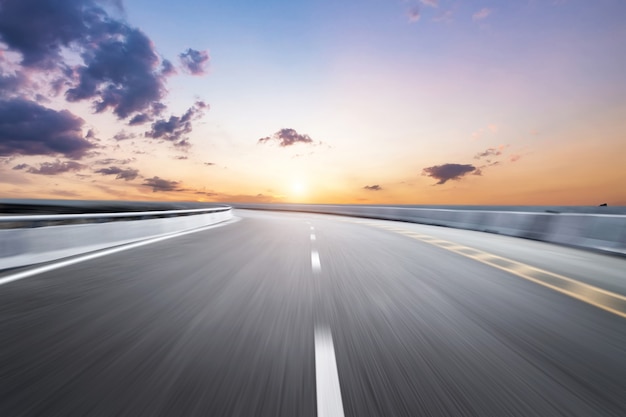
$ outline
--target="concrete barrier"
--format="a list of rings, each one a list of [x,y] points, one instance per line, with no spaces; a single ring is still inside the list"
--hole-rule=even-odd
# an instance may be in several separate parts
[[[24,225],[24,217],[31,219],[31,224],[47,221],[84,221],[88,219],[108,220],[117,219],[121,220],[93,223],[71,224],[54,226],[9,228],[0,229],[0,270],[45,262],[124,244],[206,226],[222,222],[232,218],[232,209],[228,207],[210,209],[139,213],[125,213],[129,218],[144,218],[133,220],[124,220],[124,213],[73,215],[2,217],[2,223],[17,222]],[[162,218],[157,216],[171,216]]]
[[[613,208],[607,211],[602,208],[578,207],[535,207],[491,208],[487,209],[475,208],[440,208],[396,206],[333,205],[293,204],[233,204],[235,208],[248,209],[290,211],[331,214],[388,220],[402,221],[480,231],[536,240],[626,255],[626,215],[623,208]],[[594,210],[613,214],[593,213]]]

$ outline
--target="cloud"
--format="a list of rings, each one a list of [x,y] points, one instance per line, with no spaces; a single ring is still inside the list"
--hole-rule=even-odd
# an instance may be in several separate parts
[[[139,175],[138,170],[130,168],[121,168],[114,166],[98,169],[94,172],[104,175],[116,175],[116,179],[122,179],[126,181],[133,180]]]
[[[173,75],[177,73],[175,68],[171,61],[164,59],[161,64],[161,74],[165,76],[169,76]]]
[[[422,3],[425,5],[436,8],[437,7],[438,7],[439,0],[421,0],[421,4]]]
[[[76,70],[79,81],[78,85],[66,91],[66,99],[71,102],[92,99],[96,113],[111,109],[120,119],[124,119],[136,112],[143,112],[162,99],[165,93],[165,89],[163,76],[157,72],[159,59],[149,38],[139,30],[125,26],[121,26],[112,33],[108,33],[90,50],[82,54],[85,64]]]
[[[73,102],[87,100],[91,101],[97,113],[110,109],[122,120],[136,113],[150,113],[159,105],[166,92],[164,83],[167,75],[171,74],[167,63],[160,60],[150,39],[140,30],[110,16],[99,3],[119,4],[119,1],[77,0],[54,1],[44,0],[3,0],[0,16],[0,39],[9,50],[21,54],[21,67],[26,73],[38,72],[56,78],[50,85],[57,94],[67,86],[71,87],[65,92],[66,100]],[[68,51],[72,56],[71,65],[67,63]]]
[[[85,121],[66,110],[58,111],[44,107],[34,102],[18,98],[16,99],[0,100],[0,156],[5,156],[21,154],[26,155],[62,155],[75,159],[81,158],[89,150],[95,146],[82,135],[82,127]]]
[[[13,93],[18,93],[27,86],[29,82],[27,78],[24,74],[20,72],[10,75],[5,74],[0,71],[0,97],[7,97]]]
[[[495,156],[499,156],[502,154],[501,149],[491,147],[482,152],[477,153],[473,158],[478,160],[485,157]]]
[[[110,158],[105,158],[107,159],[103,159],[94,161],[95,164],[99,165],[103,165],[120,164],[124,165],[129,163],[135,161],[135,158],[120,159]]]
[[[216,164],[212,162],[204,162],[203,164],[207,166],[213,166]]]
[[[291,146],[297,143],[303,143],[310,144],[314,142],[309,135],[303,134],[299,134],[293,129],[288,128],[284,128],[275,133],[271,136],[266,137],[259,139],[257,143],[267,143],[271,141],[275,141],[279,142],[279,146],[284,147]]]
[[[377,185],[367,185],[363,187],[363,189],[371,191],[379,191],[383,189],[381,186]]]
[[[421,17],[420,7],[416,6],[412,6],[407,12],[408,18],[409,18],[409,22],[413,23],[419,21]]]
[[[486,8],[484,8],[479,11],[475,13],[472,15],[472,19],[475,21],[486,19],[492,12],[492,9]]]
[[[54,162],[47,162],[41,163],[39,168],[32,167],[26,164],[21,164],[13,168],[17,170],[26,169],[28,173],[43,175],[57,175],[62,173],[79,171],[86,167],[85,165],[78,163],[74,161],[68,161],[62,162],[58,160]]]
[[[187,160],[188,158],[188,156],[180,155],[179,156],[175,156],[174,159],[179,160]]]
[[[200,51],[189,48],[187,50],[179,55],[180,60],[184,70],[189,73],[193,75],[204,75],[206,72],[206,67],[208,63],[209,59],[208,51]]]
[[[153,192],[170,191],[182,191],[178,188],[179,182],[163,179],[157,176],[151,178],[145,179],[142,185],[152,187]]]
[[[121,131],[114,135],[113,139],[114,139],[117,141],[129,140],[130,139],[136,138],[136,134],[132,133],[128,133],[124,131]]]
[[[509,157],[510,162],[515,162],[521,159],[522,155],[516,154],[514,154]]]
[[[143,124],[151,120],[151,116],[147,114],[143,113],[139,113],[132,117],[128,123],[129,126],[134,126]]]
[[[460,180],[464,176],[471,172],[475,171],[477,169],[474,165],[464,164],[447,163],[447,164],[433,166],[424,168],[422,174],[438,180],[437,185],[441,185],[450,180]]]
[[[192,121],[201,118],[204,114],[204,110],[208,109],[208,105],[202,101],[198,101],[180,117],[171,115],[169,119],[159,119],[152,124],[150,131],[145,132],[144,136],[155,139],[162,139],[171,142],[180,147],[186,147],[190,145],[185,136],[193,131]]]

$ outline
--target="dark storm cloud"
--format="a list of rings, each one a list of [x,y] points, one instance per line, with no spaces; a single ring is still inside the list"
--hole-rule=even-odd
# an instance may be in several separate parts
[[[450,180],[458,180],[469,173],[474,171],[477,169],[475,166],[467,164],[453,164],[446,164],[428,167],[423,169],[422,175],[425,175],[438,180],[437,185],[444,184]]]
[[[166,191],[180,191],[178,187],[179,183],[178,181],[172,181],[161,178],[157,176],[153,176],[155,177],[145,179],[144,183],[142,185],[150,187],[153,189],[153,192]]]
[[[184,70],[189,73],[193,75],[204,75],[206,72],[206,66],[209,60],[209,56],[207,51],[200,51],[189,48],[184,52],[178,55],[180,59]]]
[[[275,133],[271,136],[265,137],[258,140],[258,143],[266,143],[272,141],[277,141],[281,147],[285,147],[293,145],[297,143],[305,143],[310,144],[314,142],[309,135],[303,134],[298,134],[295,129],[285,128]]]
[[[81,164],[74,161],[65,161],[63,162],[58,160],[54,162],[47,162],[41,163],[39,168],[28,166],[27,172],[30,173],[42,175],[57,175],[62,173],[79,171],[87,166]],[[17,167],[13,168],[16,169]]]
[[[21,64],[26,70],[38,70],[58,76],[51,87],[58,93],[67,86],[66,97],[68,101],[91,100],[97,113],[110,109],[122,120],[136,113],[150,112],[165,94],[164,78],[159,59],[150,40],[144,33],[122,21],[112,18],[100,4],[120,4],[115,1],[79,0],[2,0],[0,18],[0,40],[12,51],[20,53],[22,57]],[[73,68],[64,61],[62,52],[65,48],[78,53],[82,62]],[[169,64],[163,64],[166,69]]]
[[[202,101],[198,101],[181,116],[172,116],[168,119],[159,119],[152,124],[150,131],[145,132],[145,136],[154,139],[162,139],[174,143],[176,146],[185,147],[191,146],[185,136],[193,131],[192,121],[196,120],[203,116],[204,110],[208,108],[208,105]]]
[[[98,169],[94,172],[104,175],[116,175],[116,179],[122,179],[126,181],[133,180],[139,175],[138,170],[130,168],[121,168],[114,166]]]
[[[44,107],[34,102],[22,99],[10,99],[8,100],[0,100],[0,156],[6,156],[19,154],[26,155],[62,155],[75,159],[81,158],[94,145],[83,137],[82,128],[84,121],[80,118],[65,110],[57,111]]]
[[[371,191],[378,191],[382,190],[382,187],[378,185],[367,185],[363,187],[363,189]]]

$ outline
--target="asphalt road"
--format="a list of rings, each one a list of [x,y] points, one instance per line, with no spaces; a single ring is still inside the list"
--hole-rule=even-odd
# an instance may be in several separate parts
[[[545,416],[626,416],[626,318],[594,304],[589,288],[568,283],[566,287],[592,300],[588,303],[523,277],[524,273],[539,268],[547,281],[552,273],[614,294],[626,294],[626,259],[535,242],[481,233],[409,224],[308,214],[239,211],[237,222],[104,256],[0,285],[0,416]],[[485,263],[487,259],[507,266],[508,271]],[[467,256],[448,248],[466,248]]]

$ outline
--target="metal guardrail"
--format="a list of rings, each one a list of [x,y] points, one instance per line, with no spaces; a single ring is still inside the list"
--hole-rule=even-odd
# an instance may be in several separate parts
[[[132,220],[186,216],[207,213],[216,213],[228,211],[233,208],[229,206],[217,207],[197,209],[170,210],[150,211],[124,212],[112,213],[108,212],[92,213],[36,215],[18,215],[0,216],[0,229],[4,228],[23,227],[41,227],[53,224],[97,223],[104,223],[109,221]]]

